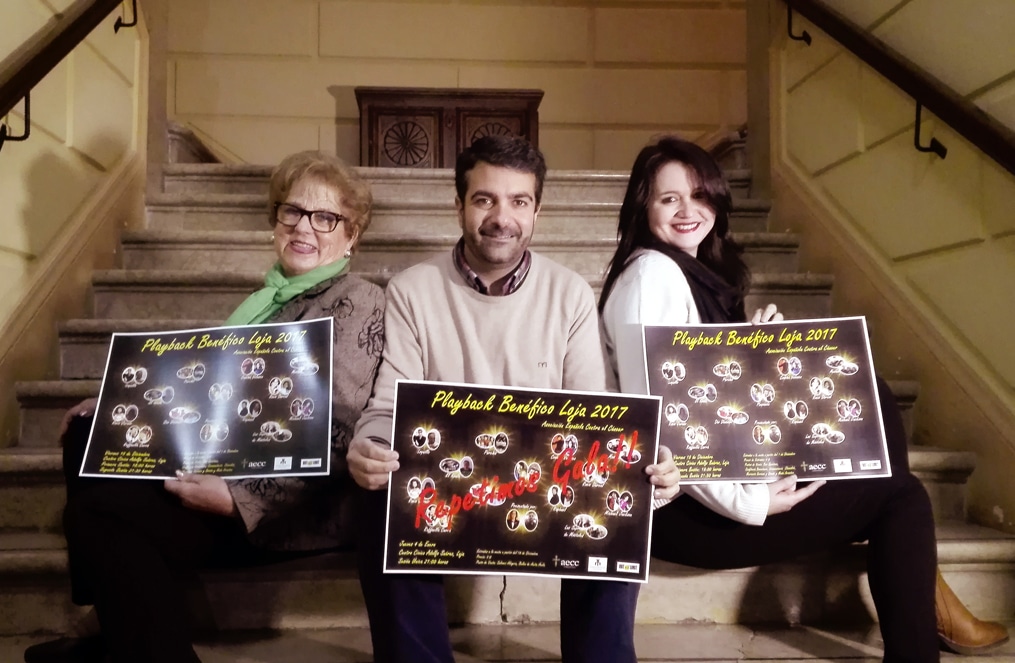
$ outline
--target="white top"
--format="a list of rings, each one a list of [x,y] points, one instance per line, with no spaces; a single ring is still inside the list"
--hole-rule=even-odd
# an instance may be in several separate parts
[[[640,249],[634,254],[634,258],[615,283],[603,310],[601,318],[602,335],[607,358],[623,393],[648,394],[647,380],[642,349],[641,325],[672,325],[695,324],[702,322],[687,280],[680,267],[671,259],[658,251]],[[769,491],[764,483],[715,482],[703,484],[681,486],[681,490],[719,514],[748,525],[763,525],[769,505]]]

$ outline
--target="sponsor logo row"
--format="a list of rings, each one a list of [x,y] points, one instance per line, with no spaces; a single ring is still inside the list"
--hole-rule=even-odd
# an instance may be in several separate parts
[[[287,471],[293,469],[293,456],[281,456],[273,458],[273,471]],[[322,458],[305,458],[300,460],[300,469],[317,468],[322,468]],[[266,469],[268,460],[261,460],[259,461],[244,461],[243,467],[251,470],[258,469]]]
[[[847,458],[840,458],[836,459],[832,459],[832,470],[836,473],[849,473],[853,471],[852,459]],[[828,468],[827,463],[813,463],[801,462],[800,469],[802,473],[825,472]],[[875,471],[881,469],[881,461],[876,459],[874,460],[863,460],[858,463],[860,471]]]
[[[607,557],[597,556],[588,556],[587,561],[587,571],[591,573],[604,573],[608,572],[609,566],[609,561]],[[581,560],[566,559],[562,559],[555,557],[553,561],[555,566],[563,570],[569,570],[580,569],[582,565]],[[640,563],[632,562],[616,561],[616,572],[623,573],[638,574],[640,571]]]

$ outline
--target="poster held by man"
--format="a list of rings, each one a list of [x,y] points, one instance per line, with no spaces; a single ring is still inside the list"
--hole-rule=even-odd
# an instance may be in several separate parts
[[[392,442],[403,460],[389,483],[385,572],[533,575],[647,581],[653,488],[644,475],[644,468],[656,455],[660,403],[657,397],[590,392],[523,389],[464,384],[399,380],[397,384]]]

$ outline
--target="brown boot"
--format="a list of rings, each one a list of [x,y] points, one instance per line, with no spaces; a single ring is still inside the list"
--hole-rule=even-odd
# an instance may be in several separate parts
[[[1008,641],[1009,637],[1006,628],[999,623],[982,621],[975,617],[958,598],[944,580],[939,569],[937,576],[937,583],[935,595],[935,603],[937,619],[937,631],[943,648],[954,653],[965,655],[979,655]]]

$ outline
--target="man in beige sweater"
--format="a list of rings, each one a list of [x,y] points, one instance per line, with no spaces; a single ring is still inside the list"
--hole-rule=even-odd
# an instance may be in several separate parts
[[[523,138],[491,136],[479,139],[459,156],[456,166],[456,203],[463,236],[452,252],[402,271],[387,287],[386,344],[373,395],[358,424],[348,455],[350,473],[363,490],[361,505],[360,580],[368,608],[375,659],[377,663],[426,662],[453,663],[441,575],[382,574],[387,480],[398,467],[397,453],[390,449],[394,386],[397,379],[460,382],[549,389],[607,390],[610,386],[601,347],[595,303],[591,288],[578,274],[528,250],[539,208],[546,168],[542,155]],[[561,649],[564,663],[625,663],[636,660],[632,635],[638,584],[624,582],[570,579],[561,581]],[[675,496],[679,477],[668,453],[664,461],[646,469],[660,499]]]

